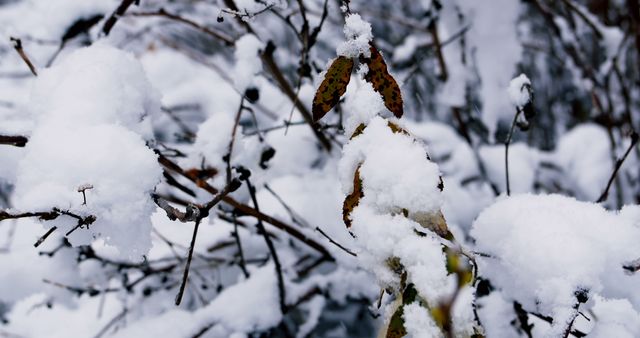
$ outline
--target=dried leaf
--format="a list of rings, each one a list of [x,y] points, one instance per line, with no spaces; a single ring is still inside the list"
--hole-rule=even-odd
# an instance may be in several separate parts
[[[365,77],[366,80],[371,83],[374,89],[381,94],[385,105],[396,117],[400,118],[403,114],[403,102],[400,89],[394,78],[389,74],[387,66],[380,52],[372,45],[370,47],[371,57],[360,59],[367,64],[369,69]]]
[[[350,138],[350,140],[353,139],[363,133],[366,127],[363,123],[362,123],[358,125],[358,126],[353,133]]]
[[[347,228],[350,228],[352,221],[350,215],[353,210],[358,204],[360,200],[364,195],[362,189],[362,183],[359,172],[359,165],[355,172],[354,177],[354,184],[352,193],[347,196],[344,201],[343,206],[343,220]]]
[[[452,236],[447,226],[444,216],[440,210],[436,212],[428,213],[418,213],[411,215],[411,218],[418,223],[423,227],[430,230],[434,232],[443,238],[448,239]]]
[[[388,325],[386,329],[386,333],[385,337],[388,338],[404,337],[408,334],[404,325],[404,320],[403,316],[404,312],[404,306],[411,304],[418,300],[418,293],[414,286],[411,282],[404,290],[402,294],[401,301],[402,302],[398,307],[390,319]]]
[[[352,59],[342,56],[340,56],[333,61],[326,74],[324,79],[321,84],[316,93],[313,102],[312,111],[314,120],[318,121],[330,110],[337,104],[340,98],[345,92],[350,79],[350,77],[354,63]]]

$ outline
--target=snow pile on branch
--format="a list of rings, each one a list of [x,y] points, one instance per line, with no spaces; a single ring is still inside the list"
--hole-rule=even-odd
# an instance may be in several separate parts
[[[351,135],[354,133],[358,126],[362,124],[367,125],[371,119],[375,118],[379,113],[385,110],[384,102],[380,94],[374,90],[373,86],[368,82],[358,78],[355,82],[358,86],[357,90],[351,95],[347,94],[345,105],[345,109],[350,112],[346,117],[345,126],[344,125],[346,135]]]
[[[626,207],[618,214],[607,211],[599,205],[583,202],[559,195],[532,195],[526,194],[503,199],[482,212],[474,224],[470,234],[476,239],[476,250],[484,255],[478,261],[481,276],[485,277],[507,297],[522,304],[524,310],[552,317],[554,322],[547,335],[553,337],[560,336],[575,319],[578,311],[587,311],[594,306],[593,299],[599,298],[608,301],[630,300],[636,312],[640,306],[640,276],[627,274],[623,266],[630,264],[640,256],[640,245],[637,240],[640,236],[640,209],[636,207]],[[595,326],[610,325],[611,316],[598,317]]]
[[[149,194],[160,180],[161,174],[155,155],[145,144],[144,136],[151,136],[149,116],[159,111],[159,96],[150,85],[141,66],[132,55],[104,45],[95,45],[76,51],[51,69],[44,70],[34,84],[29,108],[36,121],[36,126],[25,149],[25,155],[19,164],[16,186],[15,204],[18,209],[33,211],[49,211],[55,208],[84,217],[95,216],[95,222],[73,231],[68,237],[73,245],[84,245],[99,237],[104,238],[107,244],[117,247],[121,255],[135,258],[145,254],[149,250],[151,224],[149,218],[154,208]],[[78,225],[77,219],[61,215],[53,222],[46,222],[66,233]],[[78,189],[89,184],[92,188],[81,193]]]
[[[353,138],[343,149],[343,157],[340,163],[340,177],[345,195],[351,193],[353,185],[353,178],[357,168],[363,181],[363,197],[360,204],[369,206],[379,213],[402,213],[403,208],[414,214],[427,214],[438,211],[442,204],[442,194],[439,188],[440,182],[440,174],[438,166],[429,160],[424,144],[401,131],[395,131],[389,126],[390,122],[380,117],[374,117],[360,135]]]
[[[520,74],[519,76],[511,80],[509,84],[508,91],[509,96],[512,103],[521,109],[531,100],[531,96],[530,91],[527,87],[531,87],[531,83],[528,77],[524,74]]]
[[[421,314],[433,309],[441,309],[441,305],[449,302],[451,293],[456,287],[456,279],[447,269],[447,255],[442,248],[452,244],[446,239],[452,239],[441,211],[443,202],[442,183],[438,166],[429,160],[425,145],[396,124],[380,117],[374,117],[368,125],[362,124],[357,128],[350,141],[343,149],[343,158],[338,166],[344,194],[348,195],[345,201],[345,222],[356,239],[358,259],[363,267],[374,273],[381,287],[391,291],[396,298],[396,303],[386,312],[394,316],[404,313],[403,330],[417,336],[421,335],[432,336],[443,328],[443,324],[430,321],[433,325],[422,325],[427,319],[418,320]],[[387,330],[394,330],[391,318],[387,316],[390,321]],[[406,295],[416,291],[418,295],[407,299]],[[472,322],[468,322],[468,333],[472,331]],[[462,288],[465,283],[460,283],[457,288]]]
[[[370,57],[369,45],[373,38],[371,24],[363,20],[359,14],[350,14],[345,18],[344,32],[346,40],[338,46],[336,51],[338,55],[352,58],[361,55],[366,57]]]

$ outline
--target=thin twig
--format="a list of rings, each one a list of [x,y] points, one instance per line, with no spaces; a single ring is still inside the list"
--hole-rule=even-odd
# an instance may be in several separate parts
[[[226,173],[227,177],[226,178],[228,184],[231,180],[231,158],[233,153],[233,149],[236,136],[237,130],[240,120],[244,106],[244,102],[245,96],[242,96],[240,102],[236,115],[233,126],[231,136],[228,147],[228,151],[224,159],[227,165],[226,168]]]
[[[105,22],[102,28],[103,35],[108,35],[116,23],[125,13],[130,6],[135,3],[139,5],[139,0],[123,0],[120,4],[116,9],[109,17]]]
[[[246,279],[250,277],[250,275],[247,269],[241,242],[238,230],[238,223],[236,218],[235,211],[232,215],[234,227],[233,235],[237,246],[240,260],[239,265]]]
[[[218,40],[222,41],[225,45],[230,46],[234,46],[234,38],[229,36],[224,33],[212,30],[197,23],[191,20],[175,14],[167,12],[165,9],[161,8],[155,12],[139,12],[131,13],[128,15],[136,16],[145,17],[150,17],[155,16],[164,17],[171,20],[185,24],[210,36]]]
[[[510,191],[509,168],[509,161],[508,159],[509,147],[514,131],[517,121],[518,118],[521,112],[521,109],[517,108],[517,111],[515,115],[508,134],[507,138],[505,142],[505,168],[506,188],[506,192],[508,197],[510,195]]]
[[[261,212],[245,204],[239,202],[229,196],[223,196],[222,201],[238,210],[240,214],[254,217],[266,222],[283,231],[325,256],[329,260],[333,261],[334,259],[330,252],[324,246],[313,239],[308,237],[293,226]],[[214,195],[219,191],[204,181],[200,181],[189,175],[178,165],[169,159],[158,153],[158,162],[168,170],[174,171],[195,184],[200,188]]]
[[[191,242],[189,248],[187,259],[180,288],[175,300],[175,305],[180,305],[188,280],[189,270],[193,256],[194,248],[199,227],[202,220],[208,216],[211,209],[222,200],[225,196],[239,188],[241,184],[240,180],[234,179],[225,187],[225,189],[218,194],[210,201],[201,207],[197,207],[196,211],[191,214],[195,217],[195,224]],[[166,210],[168,217],[170,213]],[[172,211],[176,211],[174,207]]]
[[[57,226],[54,226],[51,228],[34,243],[34,247],[36,247],[36,248],[42,244],[57,228]]]
[[[14,48],[25,63],[28,67],[33,75],[36,76],[38,75],[35,67],[25,52],[22,45],[22,41],[18,38],[10,37],[10,39],[13,43]]]
[[[28,139],[24,136],[12,136],[0,135],[0,145],[10,145],[18,147],[24,147],[28,141]]]
[[[191,241],[189,248],[188,255],[186,263],[184,270],[181,284],[179,290],[178,294],[176,295],[175,304],[180,305],[187,283],[189,272],[190,267],[192,260],[196,239],[200,223],[201,223],[201,218],[196,218],[195,224]]]
[[[625,152],[622,158],[617,159],[614,170],[604,190],[596,202],[599,203],[603,202],[607,199],[611,186],[615,179],[619,170],[631,151],[637,144],[639,140],[639,136],[637,132],[633,132],[631,136],[631,143],[628,148]]]
[[[356,254],[352,251],[346,248],[340,244],[335,241],[322,230],[321,228],[317,227],[316,226],[316,230],[319,232],[333,244],[352,256],[357,257],[357,254]]]
[[[281,264],[274,245],[271,239],[268,235],[264,226],[261,219],[259,217],[257,226],[259,231],[263,236],[271,255],[274,262],[275,267],[278,280],[279,295],[280,307],[282,313],[286,313],[287,309],[286,300],[286,292]],[[256,196],[255,188],[250,182],[249,178],[245,177],[246,181],[249,192],[255,208],[259,213],[259,209],[258,202]]]
[[[127,308],[124,308],[124,309],[107,323],[93,338],[101,338],[107,331],[127,314]]]

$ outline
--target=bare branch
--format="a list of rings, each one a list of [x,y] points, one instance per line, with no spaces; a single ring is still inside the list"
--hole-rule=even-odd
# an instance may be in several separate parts
[[[25,52],[22,45],[22,41],[18,38],[10,37],[10,39],[13,43],[14,48],[28,67],[33,75],[36,76],[38,75],[35,67]]]

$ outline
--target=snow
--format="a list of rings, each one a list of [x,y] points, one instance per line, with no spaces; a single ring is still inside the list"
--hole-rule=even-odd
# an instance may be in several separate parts
[[[354,176],[357,168],[361,182],[362,196],[349,215],[352,222],[350,229],[356,239],[357,259],[363,267],[374,273],[381,288],[400,289],[400,277],[390,262],[396,259],[407,273],[407,283],[413,283],[419,294],[428,304],[437,304],[442,301],[453,291],[454,279],[447,272],[442,244],[433,231],[442,235],[442,230],[437,224],[443,200],[442,192],[438,188],[440,181],[440,173],[437,165],[428,159],[425,144],[402,132],[393,132],[389,126],[392,122],[380,117],[373,117],[360,134],[352,138],[343,149],[343,155],[339,167],[344,195],[352,193]],[[428,336],[433,332],[422,325],[429,317],[418,320],[412,328],[415,334]],[[417,320],[426,310],[415,309],[408,312],[409,320]],[[417,236],[416,231],[427,231],[430,235],[423,237]]]
[[[98,219],[87,229],[77,229],[69,238],[74,245],[85,245],[99,237],[105,238],[108,244],[118,248],[122,256],[139,259],[147,252],[151,244],[150,237],[151,224],[149,218],[155,207],[148,195],[160,180],[161,172],[154,153],[146,146],[144,137],[151,135],[149,119],[159,108],[159,96],[147,81],[141,66],[132,55],[100,44],[78,50],[53,67],[42,72],[34,84],[29,109],[37,122],[18,167],[15,203],[16,209],[49,211],[54,207],[84,216],[93,215]],[[77,225],[74,219],[62,216],[46,226],[58,225],[65,233]],[[87,204],[83,205],[82,195],[77,191],[79,187],[89,183],[95,188],[86,192]]]
[[[388,126],[388,121],[380,117],[374,117],[362,134],[353,139],[343,149],[343,156],[339,164],[340,179],[342,183],[343,193],[347,194],[351,193],[353,182],[353,176],[358,166],[363,183],[364,196],[361,203],[371,206],[381,213],[394,212],[399,212],[403,209],[409,210],[412,214],[431,213],[440,209],[442,201],[441,193],[438,189],[440,171],[437,165],[427,159],[427,153],[424,145],[410,136],[399,133],[394,133]]]
[[[246,89],[254,85],[254,78],[262,69],[262,64],[259,57],[260,50],[264,48],[264,44],[253,34],[246,34],[237,40],[235,44],[236,49],[234,53],[236,61],[234,68],[233,77],[235,86],[240,93],[244,93]]]
[[[164,335],[177,337],[182,336],[191,336],[197,333],[205,327],[211,326],[207,336],[214,337],[228,337],[234,334],[244,334],[256,331],[262,331],[278,324],[282,319],[282,314],[279,309],[278,299],[277,282],[274,269],[271,263],[251,272],[251,277],[232,286],[222,291],[211,303],[192,313],[182,310],[174,309],[154,318],[140,321],[115,334],[113,337],[121,338]]]
[[[408,336],[418,338],[430,338],[443,337],[442,333],[426,309],[416,302],[403,306],[403,317]]]
[[[19,36],[17,37],[29,36],[46,40],[55,40],[61,38],[68,28],[79,18],[87,19],[95,15],[109,13],[117,6],[119,2],[114,0],[94,1],[59,0],[46,1],[32,0],[27,0],[11,4],[7,4],[8,8],[4,9],[0,14],[0,22],[4,22],[0,30],[0,35],[5,36]]]
[[[605,202],[595,204],[630,142],[628,137],[638,101],[638,90],[632,86],[638,63],[633,39],[625,39],[625,1],[610,1],[605,17],[601,8],[572,2],[570,10],[552,12],[561,36],[537,10],[517,1],[421,0],[390,7],[389,1],[352,2],[350,7],[329,0],[325,19],[324,1],[236,0],[233,11],[224,1],[162,2],[162,8],[189,21],[133,15],[158,11],[159,1],[142,1],[131,6],[108,37],[99,32],[105,19],[61,47],[61,38],[77,20],[112,14],[120,0],[0,0],[0,135],[28,137],[26,148],[0,144],[0,214],[59,210],[83,217],[96,217],[92,224],[74,230],[78,219],[65,214],[47,222],[36,217],[0,220],[0,337],[95,337],[113,320],[100,337],[209,337],[291,336],[296,337],[373,337],[401,304],[401,287],[412,282],[420,297],[404,307],[404,325],[411,337],[453,336],[524,337],[518,315],[527,315],[533,337],[560,337],[567,324],[591,337],[640,337],[640,272],[631,272],[640,261],[640,225],[638,151],[631,149]],[[171,220],[150,199],[151,194],[163,196],[181,211],[187,203],[203,204],[215,197],[196,183],[170,170],[172,178],[188,189],[179,189],[164,176],[154,151],[159,151],[192,175],[202,168],[218,170],[206,183],[218,189],[226,186],[225,160],[239,107],[247,88],[259,91],[257,102],[244,101],[229,164],[249,169],[264,224],[281,262],[289,312],[280,314],[278,282],[272,257],[253,216],[242,213],[223,200],[201,222],[183,303],[174,306],[194,225]],[[333,151],[325,151],[293,102],[264,67],[259,53],[269,41],[276,47],[273,58],[301,104],[310,111],[325,61],[341,56],[353,59],[356,69],[335,115],[315,125],[331,140]],[[402,119],[393,118],[365,76],[369,67],[360,61],[374,44],[384,55],[401,87],[406,113]],[[532,100],[528,87],[535,82],[538,117],[527,131],[518,131],[509,149],[510,196],[505,196],[505,146],[499,142],[517,110]],[[480,281],[458,286],[457,275],[448,271],[445,246],[475,257]],[[344,197],[352,192],[357,169],[364,194],[350,213],[351,227],[345,227],[342,211]],[[451,333],[440,330],[429,309],[451,304]],[[434,18],[447,74],[445,80],[426,25]],[[33,77],[8,37],[20,38],[39,75]],[[188,22],[232,36],[234,46],[223,46]],[[228,196],[248,208],[255,206],[245,186]],[[574,65],[565,47],[573,48],[594,79]],[[576,290],[588,297],[576,313]],[[55,225],[56,230],[35,249],[33,244]],[[276,153],[267,163],[260,163],[266,149]],[[308,42],[314,42],[302,62],[300,53]],[[309,65],[311,73],[300,78],[299,67]],[[241,249],[249,277],[240,266]],[[311,40],[303,41],[306,21]],[[516,313],[515,302],[521,303],[525,312]],[[609,116],[600,116],[598,102]]]
[[[553,317],[554,321],[549,334],[563,331],[563,323],[571,317],[576,300],[575,292],[585,290],[590,300],[595,297],[624,297],[631,300],[635,306],[640,305],[635,288],[632,283],[637,283],[640,277],[624,273],[622,266],[640,255],[640,247],[634,239],[640,235],[637,206],[624,210],[619,214],[607,211],[599,205],[580,201],[559,195],[537,195],[525,194],[503,198],[482,212],[475,222],[470,234],[476,239],[476,250],[488,256],[477,257],[481,276],[490,279],[492,284],[503,292],[505,296],[521,303],[525,309]],[[586,311],[594,305],[590,302],[582,305],[579,310]]]
[[[552,156],[562,169],[563,184],[566,184],[568,189],[574,192],[577,198],[586,201],[596,201],[605,187],[613,170],[610,143],[607,132],[602,126],[586,123],[571,129],[560,138],[557,148]]]
[[[521,193],[532,191],[536,180],[536,168],[538,168],[541,158],[540,152],[535,149],[531,148],[524,144],[519,142],[510,145],[509,150],[509,174],[510,188],[512,192]],[[499,191],[506,191],[505,145],[496,145],[494,146],[484,146],[479,149],[479,154],[484,163],[487,174],[489,178],[499,189]]]
[[[359,78],[358,80],[353,82],[357,83],[358,88],[350,88],[349,92],[354,94],[347,94],[345,105],[345,109],[349,112],[345,122],[345,135],[352,135],[359,125],[362,124],[367,125],[369,121],[382,112],[385,111],[384,103],[380,94],[374,90],[371,84]]]
[[[350,14],[345,18],[344,33],[347,40],[343,42],[338,46],[336,51],[338,55],[353,58],[363,55],[365,57],[370,57],[370,49],[369,45],[373,38],[371,26],[368,22],[364,21],[359,14]]]
[[[598,321],[598,325],[589,333],[589,336],[598,338],[613,337],[630,338],[640,336],[640,314],[627,299],[612,299],[608,300],[601,297],[596,297],[593,312]]]
[[[481,114],[482,120],[488,128],[491,138],[497,129],[497,124],[503,120],[509,121],[514,113],[509,102],[508,96],[504,94],[504,89],[507,88],[519,61],[520,61],[522,48],[519,42],[516,28],[522,6],[518,1],[504,0],[493,1],[491,7],[480,1],[470,0],[459,1],[460,6],[469,17],[472,27],[467,34],[468,38],[475,51],[474,59],[481,81],[479,94],[482,101]]]
[[[531,99],[530,92],[527,87],[531,87],[531,82],[525,74],[521,74],[515,78],[510,81],[509,86],[507,90],[512,103],[521,110]]]

